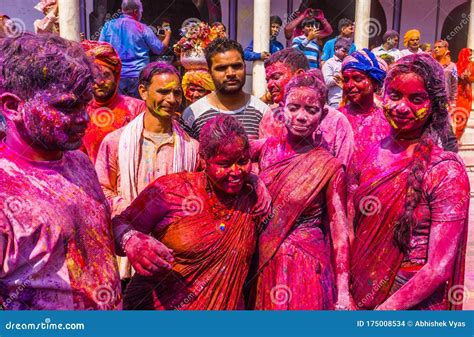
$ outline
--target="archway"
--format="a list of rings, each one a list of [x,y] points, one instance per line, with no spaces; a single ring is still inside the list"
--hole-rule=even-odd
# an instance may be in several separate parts
[[[470,6],[469,1],[457,7],[452,10],[444,21],[442,29],[441,38],[446,40],[449,44],[449,48],[451,52],[452,60],[456,63],[459,51],[467,46],[468,29],[469,21]]]

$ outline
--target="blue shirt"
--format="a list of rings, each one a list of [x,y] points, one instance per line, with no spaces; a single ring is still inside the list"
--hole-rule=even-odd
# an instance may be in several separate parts
[[[162,43],[149,27],[139,22],[129,15],[123,14],[117,19],[109,21],[105,23],[98,41],[104,41],[110,43],[117,52],[122,62],[121,78],[129,78],[138,77],[140,72],[150,61],[150,53],[159,54],[165,49]]]
[[[315,68],[319,68],[320,60],[320,48],[318,44],[314,40],[308,41],[305,35],[301,35],[294,38],[292,43],[292,47],[300,50],[304,53],[308,60],[311,69]]]
[[[334,38],[327,41],[324,46],[323,50],[323,54],[321,60],[326,61],[332,57],[334,56],[335,50],[335,43],[338,37],[340,36]],[[354,43],[352,43],[351,47],[348,53],[349,55],[356,51],[356,47]]]
[[[247,61],[253,61],[260,60],[261,58],[261,53],[254,52],[253,49],[253,40],[251,40],[248,46],[245,48],[244,53],[244,59]],[[275,39],[271,39],[270,42],[270,54],[273,54],[283,49],[284,49],[284,47],[280,42]]]

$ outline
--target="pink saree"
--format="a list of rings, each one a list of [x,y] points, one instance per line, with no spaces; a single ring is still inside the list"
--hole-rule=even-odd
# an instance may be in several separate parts
[[[333,310],[336,297],[335,277],[331,261],[331,253],[329,231],[323,224],[326,186],[330,179],[341,167],[340,162],[323,149],[316,148],[308,152],[280,160],[264,168],[260,176],[265,183],[273,199],[273,209],[265,228],[259,239],[258,274],[254,307],[258,310]],[[270,163],[265,158],[269,153],[264,150],[261,163]],[[270,144],[271,149],[276,149],[275,144]],[[273,143],[274,139],[267,141]]]
[[[357,306],[361,309],[370,310],[381,304],[414,276],[427,262],[431,222],[461,221],[465,223],[460,252],[457,257],[451,279],[439,287],[427,298],[411,309],[422,310],[435,310],[460,309],[459,303],[450,303],[447,297],[448,289],[454,286],[463,284],[464,266],[464,257],[466,245],[469,192],[469,185],[462,161],[453,153],[445,152],[434,146],[430,162],[424,176],[422,187],[423,191],[422,198],[415,211],[417,225],[412,229],[409,250],[405,255],[394,245],[394,231],[395,223],[403,212],[406,193],[406,184],[409,173],[410,158],[391,163],[389,167],[378,167],[373,155],[369,155],[361,167],[362,175],[358,177],[360,183],[354,195],[355,215],[354,223],[355,229],[355,236],[351,257],[351,292]]]

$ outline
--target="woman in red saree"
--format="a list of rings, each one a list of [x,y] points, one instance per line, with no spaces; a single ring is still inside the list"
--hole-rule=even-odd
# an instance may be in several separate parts
[[[469,183],[463,162],[454,152],[448,151],[450,126],[442,67],[427,54],[404,56],[390,69],[385,82],[384,112],[392,127],[391,135],[372,148],[361,162],[360,171],[350,172],[358,183],[354,198],[356,213],[354,225],[355,229],[355,238],[351,253],[351,292],[359,309],[398,310],[418,309],[433,310],[458,309],[462,301],[459,297],[462,286],[469,200]]]
[[[315,145],[312,135],[327,111],[324,107],[327,95],[327,90],[324,84],[311,73],[297,76],[290,81],[285,90],[285,103],[284,112],[287,134],[281,138],[269,138],[258,152],[261,173],[260,177],[266,184],[273,201],[273,212],[267,219],[266,227],[259,238],[258,269],[254,308],[260,310],[332,310],[336,308],[347,309],[351,307],[349,292],[349,255],[349,244],[345,201],[345,173],[341,163],[324,149]]]
[[[457,139],[459,140],[464,132],[472,107],[472,85],[474,81],[474,62],[472,49],[468,48],[464,48],[459,52],[457,65],[458,79],[458,92],[456,104],[456,108],[453,113],[453,119],[456,127],[455,131]]]
[[[222,310],[243,308],[243,287],[256,246],[257,232],[256,220],[251,211],[256,201],[256,195],[246,182],[250,171],[249,141],[242,126],[232,116],[222,115],[208,122],[201,131],[200,142],[200,155],[203,160],[204,172],[171,174],[158,179],[144,190],[122,214],[114,219],[114,226],[126,228],[121,243],[128,258],[137,272],[132,278],[124,296],[124,309]]]

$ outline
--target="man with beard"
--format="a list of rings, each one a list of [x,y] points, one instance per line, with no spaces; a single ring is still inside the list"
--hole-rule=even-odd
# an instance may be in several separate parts
[[[259,99],[249,94],[245,93],[242,89],[245,83],[246,73],[243,52],[241,45],[235,41],[221,38],[217,38],[208,45],[205,51],[206,59],[216,90],[188,107],[183,113],[181,121],[193,138],[198,138],[203,125],[209,120],[221,114],[231,114],[242,123],[250,139],[257,139],[259,132],[259,125],[263,115],[269,110],[269,107]]]
[[[458,77],[457,68],[455,63],[451,61],[451,57],[449,47],[449,43],[444,40],[439,40],[434,43],[433,57],[440,63],[443,68],[445,77],[445,85],[448,101],[449,106],[456,106],[457,92]]]
[[[423,53],[423,51],[420,47],[420,33],[417,29],[413,29],[408,31],[407,31],[404,36],[404,45],[408,48],[401,51],[401,56],[405,56],[407,55],[414,54]]]
[[[114,256],[114,243],[111,231],[111,214],[93,167],[85,154],[79,151],[89,118],[86,111],[86,105],[92,97],[92,65],[79,44],[50,34],[33,35],[26,33],[18,37],[5,39],[0,48],[0,55],[4,55],[5,92],[0,96],[0,107],[6,118],[8,124],[6,139],[0,146],[0,309],[21,310],[88,310],[121,308],[121,290],[116,262]]]
[[[198,142],[187,135],[175,120],[176,112],[182,101],[182,92],[179,74],[173,66],[163,62],[156,62],[148,64],[140,74],[139,81],[139,92],[146,105],[145,111],[139,115],[124,127],[110,133],[105,137],[100,147],[95,166],[100,183],[112,210],[112,216],[122,213],[145,187],[159,177],[164,175],[186,171],[191,172],[195,171],[197,167]],[[131,270],[129,262],[121,257],[119,264],[121,278],[125,280],[131,277]]]
[[[93,93],[94,98],[87,106],[87,111],[91,120],[85,134],[83,142],[86,150],[92,162],[95,163],[100,145],[106,135],[126,125],[140,113],[145,110],[145,103],[141,100],[127,96],[118,93],[118,87],[122,65],[121,61],[116,52],[111,45],[105,42],[90,41],[86,40],[81,43],[88,56],[92,58],[97,67],[97,71],[94,75]]]
[[[398,49],[399,39],[399,33],[394,30],[388,30],[383,36],[383,44],[375,48],[371,51],[375,54],[373,55],[379,56],[387,54],[393,57],[395,62],[402,57],[400,50]]]

